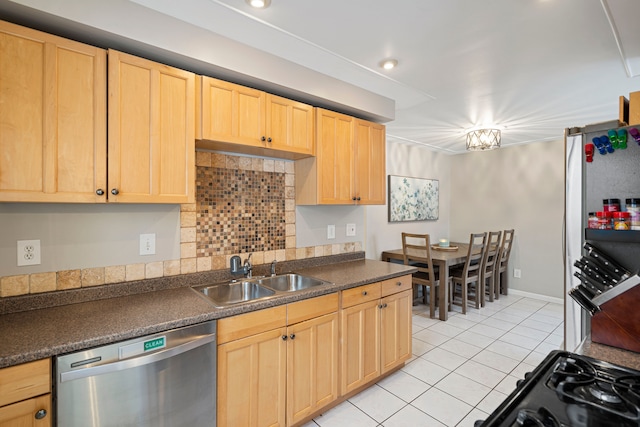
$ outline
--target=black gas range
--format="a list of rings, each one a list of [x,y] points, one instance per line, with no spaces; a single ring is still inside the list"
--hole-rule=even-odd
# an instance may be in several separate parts
[[[617,427],[640,426],[640,371],[564,351],[553,351],[531,373],[527,373],[524,380],[519,381],[516,389],[507,398],[486,420],[477,422],[475,427],[517,426],[554,427],[613,426]]]

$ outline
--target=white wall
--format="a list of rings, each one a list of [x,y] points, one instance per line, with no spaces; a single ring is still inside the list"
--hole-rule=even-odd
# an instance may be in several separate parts
[[[147,263],[180,258],[180,205],[144,204],[112,204],[0,203],[0,276],[4,276],[139,263]],[[41,265],[17,267],[17,240],[41,240]],[[156,233],[156,255],[139,256],[139,234]]]
[[[560,140],[507,147],[487,152],[467,153],[451,157],[451,240],[468,241],[470,233],[515,228],[515,242],[511,253],[509,285],[514,289],[559,298],[563,297],[563,276],[562,233],[564,206],[564,142]],[[522,277],[518,279],[513,277],[513,268],[521,269]]]
[[[383,250],[402,248],[401,232],[428,233],[434,239],[448,237],[450,225],[450,196],[452,192],[450,174],[452,157],[417,146],[397,142],[389,141],[387,145],[386,175],[393,175],[433,179],[439,180],[439,219],[431,221],[388,223],[388,204],[383,206],[367,206],[365,211],[367,232],[364,244],[367,259],[379,259]]]
[[[364,226],[364,207],[354,205],[336,206],[333,205],[329,206],[300,206],[296,207],[296,248],[353,242],[363,242],[365,237],[366,230]],[[346,224],[356,224],[356,236],[346,236]],[[327,239],[327,225],[335,225],[335,239]]]

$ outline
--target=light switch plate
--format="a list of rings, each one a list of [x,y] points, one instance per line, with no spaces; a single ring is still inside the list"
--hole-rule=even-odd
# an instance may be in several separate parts
[[[327,239],[335,239],[335,225],[327,225]]]
[[[157,252],[155,247],[156,241],[155,242],[156,237],[155,232],[151,234],[140,234],[139,253],[141,255],[153,255]]]
[[[356,234],[356,224],[352,223],[348,223],[347,225],[346,223],[346,236],[355,236]]]

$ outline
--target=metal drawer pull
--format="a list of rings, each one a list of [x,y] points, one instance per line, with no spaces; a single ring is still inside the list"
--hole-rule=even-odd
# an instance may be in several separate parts
[[[287,335],[283,335],[282,338],[283,341],[286,341],[288,339]]]
[[[397,282],[397,286],[400,286],[398,287],[402,286],[402,282],[400,281],[399,281]]]
[[[295,334],[291,334],[290,337],[292,340],[295,339]]]
[[[41,409],[37,411],[35,415],[35,419],[40,420],[46,417],[47,413],[48,412],[44,409]]]
[[[368,293],[367,291],[363,291],[362,293],[364,297],[365,296],[369,294]]]

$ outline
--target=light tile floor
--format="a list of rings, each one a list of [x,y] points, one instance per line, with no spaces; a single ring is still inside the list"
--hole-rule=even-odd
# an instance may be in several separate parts
[[[477,419],[485,419],[516,386],[516,381],[535,368],[551,350],[559,349],[563,342],[563,308],[560,304],[508,294],[480,309],[469,308],[466,315],[460,314],[460,307],[455,306],[447,322],[429,318],[428,307],[421,304],[413,307],[413,358],[400,370],[355,396],[307,423],[305,427],[363,427],[450,426],[471,427]]]

